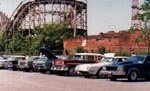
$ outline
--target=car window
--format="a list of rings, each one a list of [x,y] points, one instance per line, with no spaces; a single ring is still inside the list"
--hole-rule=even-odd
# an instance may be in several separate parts
[[[145,56],[134,56],[129,58],[125,61],[130,61],[134,63],[137,63],[139,61],[143,62],[145,58]]]
[[[111,62],[115,59],[114,58],[110,57],[105,57],[103,58],[102,58],[101,62]]]

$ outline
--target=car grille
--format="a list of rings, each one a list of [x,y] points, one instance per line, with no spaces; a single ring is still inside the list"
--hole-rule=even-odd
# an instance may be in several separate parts
[[[27,63],[24,62],[20,62],[20,66],[23,66]]]
[[[114,71],[117,70],[117,67],[109,66],[105,68],[107,69],[106,70],[110,71]]]
[[[44,66],[44,64],[42,63],[39,63],[35,64],[35,66]]]

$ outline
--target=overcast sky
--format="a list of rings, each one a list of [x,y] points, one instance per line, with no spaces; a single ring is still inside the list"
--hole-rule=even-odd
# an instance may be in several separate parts
[[[91,35],[96,35],[100,33],[101,32],[114,31],[125,30],[129,29],[131,21],[131,13],[132,9],[131,8],[132,0],[88,0],[88,34]],[[22,0],[0,0],[0,10],[5,12],[6,14],[10,16],[15,9]],[[139,3],[141,4],[145,1],[143,0],[139,0]]]

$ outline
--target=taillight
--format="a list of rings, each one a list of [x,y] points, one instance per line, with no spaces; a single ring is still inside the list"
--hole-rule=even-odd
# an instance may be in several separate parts
[[[54,63],[56,65],[64,65],[64,61],[62,60],[55,60]]]

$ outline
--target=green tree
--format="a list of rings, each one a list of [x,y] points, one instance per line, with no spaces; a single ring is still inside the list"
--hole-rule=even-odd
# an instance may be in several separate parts
[[[52,50],[63,50],[63,39],[70,37],[73,37],[73,35],[72,31],[67,30],[67,27],[66,29],[65,24],[60,22],[61,23],[53,24],[43,24],[42,27],[44,28],[38,27],[40,26],[35,26],[33,30],[33,34],[28,35],[24,36],[18,31],[14,31],[14,33],[13,37],[10,37],[10,32],[7,30],[10,30],[6,28],[5,32],[3,32],[2,36],[0,38],[0,51],[7,51],[15,53],[22,53],[32,55],[32,54],[36,54],[38,53],[38,49],[43,46],[48,48]]]
[[[137,15],[135,16],[138,17],[141,19],[143,27],[142,26],[142,30],[140,36],[138,36],[135,40],[136,44],[137,43],[141,41],[143,41],[147,46],[147,53],[149,53],[150,41],[150,0],[145,0],[144,2],[140,7],[140,11],[141,9],[142,13]]]

